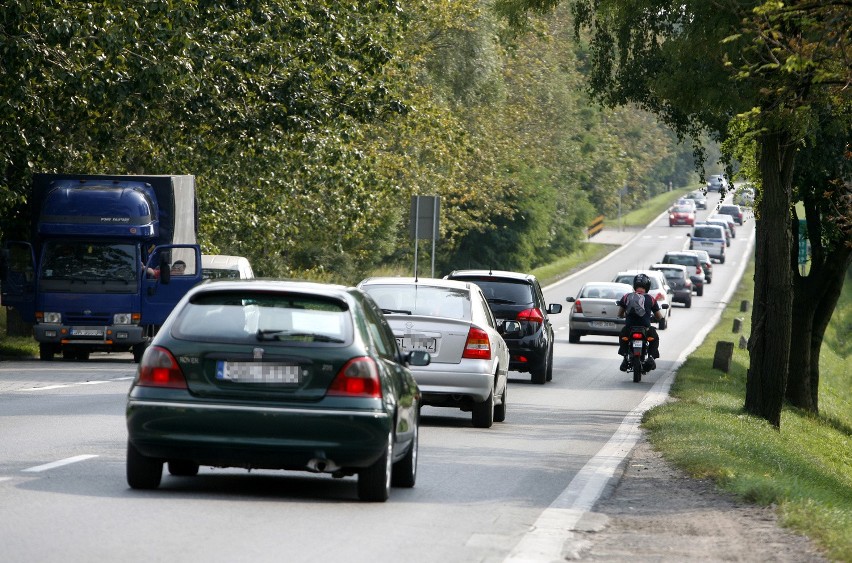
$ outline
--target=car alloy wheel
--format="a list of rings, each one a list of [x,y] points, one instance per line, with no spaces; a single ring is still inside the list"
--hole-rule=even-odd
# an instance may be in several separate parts
[[[474,403],[472,410],[472,422],[474,427],[481,428],[489,428],[493,425],[494,419],[494,413],[495,409],[494,404],[494,394],[493,388],[486,400],[480,403]]]
[[[391,482],[392,486],[397,487],[411,488],[415,485],[417,470],[417,462],[419,439],[419,421],[414,426],[414,435],[408,451],[404,457],[393,465]]]
[[[505,422],[507,404],[508,388],[508,381],[504,388],[501,399],[501,403],[495,406],[494,413],[494,422]]]

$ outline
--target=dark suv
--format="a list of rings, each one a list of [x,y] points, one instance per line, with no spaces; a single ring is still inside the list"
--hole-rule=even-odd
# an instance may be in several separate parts
[[[666,253],[661,262],[664,264],[680,264],[688,267],[688,271],[692,286],[698,296],[702,296],[705,282],[705,276],[703,268],[704,265],[702,261],[696,254],[689,252],[681,252],[671,251]]]
[[[497,321],[499,327],[505,320],[516,320],[520,322],[521,330],[519,334],[508,333],[503,335],[510,354],[509,370],[529,372],[533,383],[542,384],[552,379],[552,365],[554,341],[554,334],[548,315],[561,313],[562,304],[546,304],[537,278],[529,274],[505,271],[475,270],[455,270],[444,278],[475,283],[481,288]]]

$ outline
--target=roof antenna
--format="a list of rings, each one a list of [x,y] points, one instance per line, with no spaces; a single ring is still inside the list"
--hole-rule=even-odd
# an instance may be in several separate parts
[[[493,275],[493,268],[489,267],[489,276]]]

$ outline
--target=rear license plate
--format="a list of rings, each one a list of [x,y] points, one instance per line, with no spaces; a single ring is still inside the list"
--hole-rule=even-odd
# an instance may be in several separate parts
[[[216,375],[217,380],[245,383],[290,384],[300,384],[302,371],[299,365],[270,363],[248,362],[232,362],[219,360],[217,364]]]
[[[616,328],[616,324],[613,322],[603,321],[590,321],[590,326],[594,328]]]
[[[103,335],[102,331],[98,330],[74,329],[70,329],[70,336],[101,336]]]
[[[699,242],[699,247],[703,248],[707,248],[711,249],[714,248],[715,244],[711,242]]]
[[[436,340],[437,339],[419,336],[407,336],[403,337],[396,337],[397,344],[400,349],[404,351],[426,351],[432,353],[436,352]]]
[[[634,340],[632,345],[634,349],[641,349],[643,345],[643,342],[640,340]]]

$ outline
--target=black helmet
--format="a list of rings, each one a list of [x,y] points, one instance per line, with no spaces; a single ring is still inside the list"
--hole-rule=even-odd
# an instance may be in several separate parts
[[[634,277],[633,282],[633,288],[637,289],[640,287],[644,288],[646,292],[650,291],[651,284],[651,280],[647,275],[643,273],[639,273]]]

